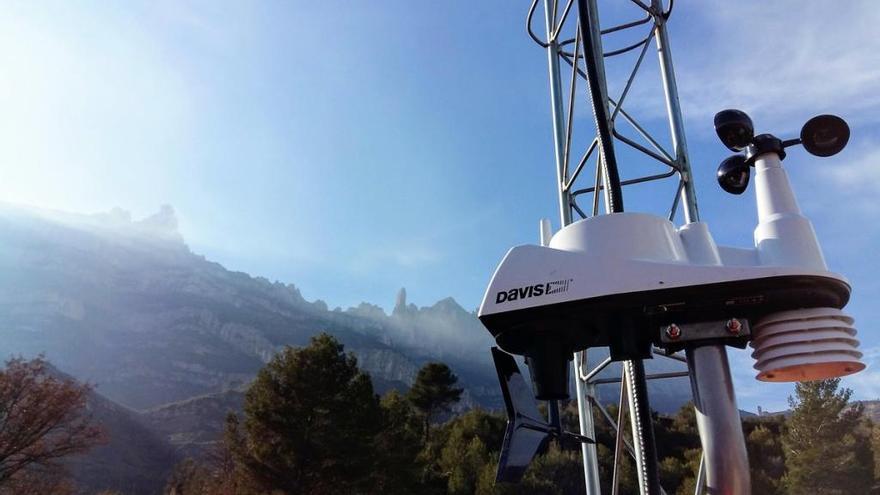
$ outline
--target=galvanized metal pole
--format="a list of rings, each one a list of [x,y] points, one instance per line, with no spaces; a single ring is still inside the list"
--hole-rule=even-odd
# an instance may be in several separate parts
[[[545,0],[544,7],[549,79],[554,148],[557,174],[557,185],[561,227],[571,224],[571,201],[570,192],[564,187],[568,179],[565,167],[566,141],[567,143],[564,99],[559,62],[559,41],[554,35],[557,29],[556,22],[555,1]],[[595,438],[595,425],[589,396],[596,394],[595,386],[586,384],[579,378],[581,374],[580,365],[583,353],[576,353],[573,360],[573,369],[576,387],[580,433],[589,438]],[[587,495],[601,495],[598,466],[598,455],[596,445],[591,443],[582,443],[582,453]],[[587,351],[583,351],[584,359]]]
[[[587,362],[587,350],[575,354],[574,367],[580,431],[582,435],[595,439],[595,424],[590,397],[596,397],[597,391],[594,384],[584,382],[580,377],[583,372],[580,366],[580,358],[583,353],[583,362]],[[597,445],[593,443],[582,443],[582,454],[586,491],[587,495],[601,495],[601,489],[599,473]]]
[[[684,205],[684,215],[685,223],[699,222],[699,214],[693,180],[691,172],[683,121],[674,71],[670,46],[666,26],[666,21],[661,0],[653,0],[651,5],[655,22],[655,37],[669,121],[671,138],[674,152],[674,160],[679,170],[681,179],[684,185],[681,191],[681,198]]]
[[[561,75],[559,64],[559,46],[558,41],[554,36],[556,26],[554,2],[550,0],[545,0],[545,24],[547,35],[547,50],[551,108],[553,127],[554,146],[559,196],[559,205],[561,226],[565,226],[571,223],[570,193],[564,187],[567,178],[564,168],[565,160],[566,138],[565,132],[566,128]]]
[[[706,345],[688,349],[686,353],[699,430],[704,452],[701,464],[705,469],[705,476],[708,492],[737,495],[750,493],[750,477],[746,450],[725,345]],[[682,184],[681,193],[685,223],[699,222],[699,213],[688,154],[683,122],[662,1],[652,0],[651,6],[655,20],[655,37],[669,120],[675,162],[680,172]]]
[[[748,459],[744,441],[741,420],[737,407],[725,346],[709,345],[686,350],[699,432],[703,449],[703,459],[705,468],[706,494],[747,495],[751,493]]]

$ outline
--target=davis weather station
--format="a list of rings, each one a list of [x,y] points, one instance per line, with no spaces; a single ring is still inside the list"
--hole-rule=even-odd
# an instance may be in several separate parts
[[[699,217],[666,26],[674,8],[672,2],[630,0],[634,19],[602,28],[596,0],[533,0],[527,14],[527,33],[547,54],[561,228],[553,233],[548,219],[540,223],[540,244],[512,247],[494,272],[479,310],[479,318],[498,343],[492,350],[507,410],[508,422],[496,480],[518,482],[533,458],[546,450],[552,438],[581,443],[587,494],[601,493],[594,421],[607,421],[616,432],[612,487],[617,494],[620,460],[625,454],[634,457],[641,494],[664,494],[660,486],[647,380],[689,376],[702,448],[696,493],[750,494],[748,460],[725,347],[752,348],[757,380],[783,382],[815,380],[852,374],[864,369],[852,318],[842,311],[852,291],[845,277],[829,271],[810,221],[801,212],[783,164],[787,148],[800,145],[811,154],[823,158],[840,152],[849,140],[849,126],[837,116],[821,115],[806,121],[798,137],[757,134],[749,116],[738,110],[724,110],[716,114],[713,125],[722,144],[735,153],[722,161],[717,170],[717,182],[727,193],[743,194],[752,182],[758,210],[752,248],[718,246],[708,225]],[[664,98],[668,127],[667,146],[624,105],[639,71],[648,73]],[[614,419],[598,401],[598,374],[613,362],[621,362],[619,416]],[[624,211],[624,190],[654,186],[672,200],[655,212]],[[566,432],[561,426],[558,401],[569,399],[573,392],[578,404],[580,432]],[[654,357],[680,361],[686,372],[647,374],[642,360]],[[587,132],[576,128],[579,102],[588,102],[594,119]],[[513,356],[523,356],[531,379],[531,387],[521,373]],[[645,71],[648,50],[657,52],[655,70]],[[629,413],[632,441],[621,432],[625,411]],[[606,74],[626,75],[616,86],[610,86]],[[546,401],[547,417],[539,412],[538,401]],[[612,62],[627,67],[624,71],[607,67]],[[536,28],[541,10],[544,26]]]

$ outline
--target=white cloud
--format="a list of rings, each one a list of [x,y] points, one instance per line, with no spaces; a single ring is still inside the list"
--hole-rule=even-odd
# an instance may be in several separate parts
[[[876,193],[880,192],[880,143],[871,143],[851,152],[852,158],[847,157],[846,161],[836,166],[823,169],[823,173],[837,186],[851,190],[863,190],[868,189],[872,192]]]
[[[865,127],[854,128],[850,144],[842,153],[831,158],[799,157],[785,161],[797,189],[798,197],[807,215],[812,217],[817,226],[828,232],[834,232],[836,237],[823,238],[824,243],[844,239],[849,243],[858,242],[863,249],[872,247],[878,240],[878,229],[874,228],[874,221],[880,212],[880,204],[876,201],[880,192],[880,137],[864,136],[872,130]],[[852,219],[860,219],[860,222],[839,222],[843,212]],[[803,156],[807,153],[795,151]]]
[[[691,117],[706,118],[722,107],[740,107],[752,113],[759,128],[782,132],[800,125],[805,118],[820,112],[839,113],[852,120],[877,121],[876,108],[880,102],[880,67],[877,56],[880,51],[880,39],[875,35],[880,16],[875,2],[857,1],[810,4],[790,0],[773,2],[752,1],[746,2],[698,3],[697,19],[690,19],[702,44],[684,53],[680,45],[676,51],[679,85],[682,101]]]

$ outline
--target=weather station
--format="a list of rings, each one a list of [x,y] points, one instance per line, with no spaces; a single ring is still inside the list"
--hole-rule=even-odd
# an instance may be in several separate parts
[[[754,182],[757,214],[753,248],[718,246],[708,225],[699,218],[666,26],[674,5],[633,0],[639,19],[602,29],[596,0],[533,0],[527,15],[527,33],[547,51],[561,228],[554,232],[546,219],[540,223],[540,244],[510,248],[490,280],[477,316],[498,343],[492,351],[509,417],[496,480],[518,482],[534,457],[547,450],[551,438],[582,444],[587,494],[600,494],[594,407],[616,432],[613,488],[616,494],[621,456],[631,455],[635,460],[641,494],[661,494],[647,381],[675,376],[689,376],[703,452],[697,483],[697,493],[750,494],[748,462],[726,347],[752,348],[757,380],[776,382],[808,381],[848,375],[863,370],[853,319],[843,311],[852,289],[844,276],[829,271],[810,220],[802,213],[783,164],[787,148],[799,145],[817,158],[840,153],[849,140],[849,126],[838,116],[820,115],[805,122],[798,138],[783,139],[771,134],[756,134],[751,118],[740,110],[722,110],[713,121],[720,142],[735,154],[721,161],[716,178],[722,190],[739,196]],[[623,106],[650,46],[655,46],[671,144],[669,151]],[[624,211],[625,186],[674,181],[672,205],[662,213]],[[598,401],[596,376],[613,362],[621,362],[620,414],[615,422]],[[585,86],[595,124],[584,152],[576,154],[573,136],[579,82]],[[622,144],[659,165],[659,172],[622,179],[628,170],[614,145]],[[616,98],[609,97],[605,61],[628,54],[632,59],[628,76]],[[580,432],[563,431],[558,402],[571,398],[570,376],[574,374]],[[687,372],[648,375],[643,361],[656,356],[686,363]],[[637,42],[613,49],[603,49],[604,38],[629,30],[641,30]],[[590,187],[577,188],[591,159],[596,160]],[[534,17],[540,5],[544,11],[544,33],[534,33]],[[529,369],[531,386],[520,371],[514,356],[522,356]],[[624,409],[629,411],[632,442],[623,436]],[[539,413],[538,401],[547,401],[547,417]],[[577,202],[582,196],[592,198],[590,206]],[[623,123],[637,138],[627,136]]]

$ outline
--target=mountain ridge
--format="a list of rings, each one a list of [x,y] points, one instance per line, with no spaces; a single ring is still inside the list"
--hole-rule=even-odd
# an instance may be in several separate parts
[[[430,360],[446,360],[466,383],[477,387],[468,394],[477,404],[496,406],[500,397],[490,385],[494,379],[487,351],[492,341],[473,316],[450,299],[425,308],[412,307],[390,315],[368,302],[347,310],[328,310],[324,301],[307,302],[295,286],[229,270],[192,252],[177,231],[171,206],[140,222],[120,210],[101,215],[78,215],[22,209],[0,204],[0,272],[7,275],[0,283],[0,352],[7,354],[42,354],[79,379],[95,383],[102,394],[126,406],[141,410],[199,395],[243,386],[281,347],[306,345],[310,337],[324,331],[334,334],[377,380],[400,386],[411,382],[419,366]],[[163,226],[156,234],[153,224]]]
[[[273,355],[286,346],[303,347],[317,333],[329,332],[357,356],[360,367],[371,375],[377,392],[408,389],[422,364],[443,360],[457,374],[464,391],[459,410],[475,407],[501,409],[502,400],[489,350],[494,343],[472,310],[468,312],[451,297],[422,308],[408,302],[405,288],[398,292],[391,313],[367,301],[351,308],[329,310],[323,300],[306,301],[296,286],[230,270],[191,251],[177,230],[173,207],[164,207],[146,220],[134,220],[122,210],[96,215],[80,215],[22,209],[0,203],[0,286],[0,353],[7,355],[45,356],[58,367],[80,380],[95,384],[100,395],[140,414],[142,421],[184,456],[196,453],[216,434],[226,411],[240,406],[239,394]],[[686,378],[652,383],[652,408],[671,413],[691,397]],[[600,387],[603,403],[617,400],[612,385]],[[666,360],[654,360],[648,367],[669,372]],[[620,371],[614,364],[605,371],[607,376]]]

